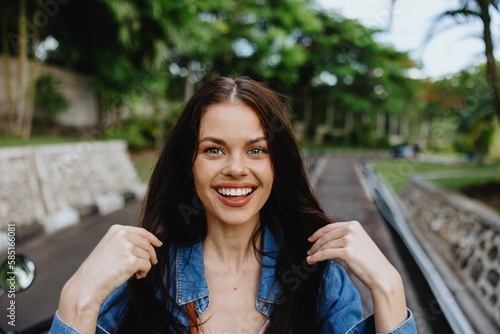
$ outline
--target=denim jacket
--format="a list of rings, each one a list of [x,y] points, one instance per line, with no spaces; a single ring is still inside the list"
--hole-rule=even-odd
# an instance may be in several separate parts
[[[359,334],[375,333],[373,314],[362,320],[362,309],[359,294],[342,266],[337,261],[328,261],[318,302],[319,327],[322,334],[340,333]],[[206,311],[210,303],[208,286],[205,278],[202,251],[202,243],[198,242],[192,246],[180,248],[175,259],[175,269],[172,274],[176,283],[171,293],[175,294],[175,299],[178,305],[186,305],[193,301],[198,315]],[[270,254],[262,256],[262,268],[260,282],[256,302],[256,309],[268,318],[273,310],[273,305],[281,303],[280,285],[275,276],[275,267],[277,254],[279,250],[279,243],[273,234],[265,227],[263,237],[263,248],[264,254]],[[104,312],[115,300],[127,292],[126,283],[111,294],[102,305],[97,324],[96,333],[114,333],[117,328],[126,307],[126,298],[114,306],[111,310]],[[57,312],[49,334],[75,334],[80,332],[63,322]],[[307,272],[301,268],[293,268],[282,276],[283,281],[289,284],[300,285],[300,281],[307,278]],[[399,334],[410,334],[417,333],[415,322],[412,314],[408,309],[408,318],[390,333]],[[179,318],[185,325],[189,324],[189,319],[180,314]]]

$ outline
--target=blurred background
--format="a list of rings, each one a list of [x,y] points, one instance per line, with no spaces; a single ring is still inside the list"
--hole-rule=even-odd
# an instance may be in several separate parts
[[[126,194],[124,200],[141,197],[165,135],[178,117],[184,103],[201,82],[217,76],[247,76],[267,82],[273,89],[288,97],[290,117],[299,141],[314,167],[319,156],[354,157],[368,160],[395,196],[402,195],[409,179],[416,175],[448,194],[460,194],[479,203],[492,217],[487,225],[492,235],[484,248],[489,265],[480,267],[466,255],[457,256],[463,266],[480,272],[474,281],[486,280],[491,286],[476,293],[490,301],[478,303],[500,309],[498,251],[500,245],[500,82],[498,67],[500,28],[499,1],[430,0],[178,0],[0,0],[0,227],[6,233],[8,223],[18,223],[18,241],[22,243],[59,229],[43,219],[76,208],[76,215],[83,217],[92,212],[109,213],[118,199],[107,196],[108,192]],[[63,192],[54,177],[72,179],[73,196]],[[100,157],[88,161],[101,142],[111,143]],[[52,155],[50,147],[63,147],[57,165]],[[492,311],[493,323],[500,324],[500,311]],[[90,172],[80,171],[83,160]],[[73,170],[90,179],[74,177]],[[115,165],[106,167],[110,160],[118,161]],[[441,221],[453,216],[448,212]]]
[[[474,12],[476,1],[435,1],[419,2],[382,0],[376,1],[181,1],[154,1],[144,2],[103,0],[89,1],[2,1],[0,5],[2,27],[0,93],[0,145],[19,145],[80,139],[85,136],[98,139],[124,138],[132,151],[158,148],[186,99],[203,79],[221,75],[246,75],[268,82],[275,89],[292,98],[291,120],[304,147],[386,149],[401,145],[417,145],[430,152],[465,154],[481,162],[499,157],[500,147],[495,119],[500,117],[500,94],[497,89],[494,44],[497,38],[498,26],[495,1],[491,1],[487,30],[480,14]],[[447,135],[430,138],[438,127]]]

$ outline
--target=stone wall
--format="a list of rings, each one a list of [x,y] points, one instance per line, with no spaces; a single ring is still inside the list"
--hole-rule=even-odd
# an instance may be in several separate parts
[[[489,326],[486,332],[492,330],[496,332],[500,330],[500,216],[491,209],[457,194],[452,194],[438,188],[419,178],[412,177],[406,185],[401,194],[401,199],[409,215],[409,220],[416,237],[428,248],[428,253],[434,254],[435,261],[441,264],[439,271],[448,273],[449,281],[458,280],[451,285],[456,295],[468,293],[473,299],[464,298],[461,307],[466,310],[479,332],[485,332],[482,326]],[[478,310],[474,309],[471,300],[477,301]]]
[[[128,154],[126,143],[121,141],[113,141],[93,142],[89,141],[71,144],[45,145],[33,147],[5,148],[0,150],[0,231],[6,232],[8,224],[15,224],[19,235],[31,233],[37,226],[43,228],[49,234],[65,226],[78,223],[80,217],[93,211],[105,214],[123,207],[125,200],[130,197],[142,198],[145,188],[140,182]]]

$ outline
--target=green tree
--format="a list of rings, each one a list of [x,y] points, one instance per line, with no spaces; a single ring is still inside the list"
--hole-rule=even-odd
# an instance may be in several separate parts
[[[396,51],[391,46],[381,45],[374,40],[374,35],[379,31],[365,27],[355,20],[346,19],[333,12],[319,12],[315,14],[321,22],[321,30],[303,34],[299,40],[307,51],[307,58],[303,65],[299,67],[300,78],[293,94],[300,97],[298,106],[299,114],[310,134],[314,131],[318,123],[324,123],[325,128],[331,127],[336,119],[346,124],[344,131],[347,136],[354,130],[360,129],[353,124],[364,124],[367,136],[362,142],[370,144],[376,116],[380,113],[404,114],[414,100],[415,92],[412,82],[406,75],[406,71],[415,66],[406,53]]]
[[[487,69],[485,65],[472,67],[459,72],[451,77],[434,82],[430,82],[426,85],[426,89],[422,97],[426,105],[424,112],[435,119],[447,120],[452,122],[456,128],[454,135],[455,145],[456,149],[462,152],[475,151],[480,162],[482,162],[490,147],[494,128],[495,109],[492,103],[491,91],[485,75]]]
[[[309,120],[312,129],[317,123],[326,122],[327,109],[355,113],[357,117],[374,116],[377,110],[394,113],[405,111],[404,99],[411,94],[411,81],[406,78],[404,71],[413,65],[407,55],[375,42],[372,37],[378,31],[365,28],[358,22],[313,9],[313,2],[309,0],[256,1],[252,0],[180,0],[175,2],[168,0],[89,0],[85,1],[72,1],[58,7],[58,11],[38,33],[38,40],[42,41],[49,36],[58,42],[58,48],[47,53],[44,61],[92,76],[100,96],[101,116],[104,126],[120,129],[127,133],[142,134],[141,129],[124,129],[130,125],[145,124],[148,133],[159,140],[169,118],[203,78],[218,75],[247,75],[270,82],[272,86],[287,95],[294,97],[299,117]],[[155,123],[122,121],[125,109],[133,119],[149,112]]]

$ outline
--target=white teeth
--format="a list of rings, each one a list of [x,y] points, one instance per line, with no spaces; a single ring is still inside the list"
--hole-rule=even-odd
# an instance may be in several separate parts
[[[254,191],[253,190],[252,188],[217,188],[217,192],[222,195],[225,196],[244,196],[249,194]]]

